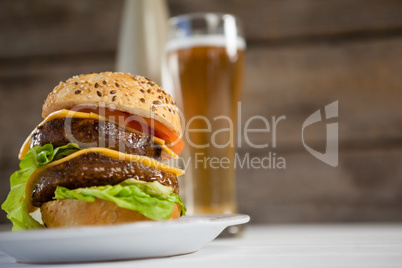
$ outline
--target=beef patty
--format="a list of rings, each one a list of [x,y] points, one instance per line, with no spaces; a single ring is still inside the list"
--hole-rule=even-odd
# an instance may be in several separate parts
[[[143,181],[150,182],[157,181],[163,185],[169,186],[173,188],[175,193],[178,193],[179,188],[176,174],[163,171],[153,167],[145,166],[140,163],[114,159],[106,156],[100,153],[88,153],[81,155],[63,163],[49,168],[40,175],[31,196],[31,202],[33,206],[39,207],[44,203],[52,200],[57,186],[62,186],[70,189],[74,189],[82,187],[100,186],[107,185],[115,185],[127,179],[132,178]]]
[[[129,132],[115,124],[109,122],[92,119],[74,118],[62,119],[55,119],[47,122],[42,126],[38,127],[31,137],[30,147],[37,146],[42,146],[46,144],[51,144],[56,147],[62,146],[71,142],[76,143],[82,148],[97,147],[104,147],[120,151],[125,153],[141,155],[159,159],[161,155],[161,147],[154,144],[150,135],[146,134]]]

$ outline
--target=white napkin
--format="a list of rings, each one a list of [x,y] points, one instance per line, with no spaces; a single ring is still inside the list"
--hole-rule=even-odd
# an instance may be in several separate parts
[[[125,0],[117,53],[116,70],[122,72],[127,72],[144,76],[154,81],[160,85],[161,83],[161,72],[162,60],[167,29],[168,11],[167,5],[165,0]]]

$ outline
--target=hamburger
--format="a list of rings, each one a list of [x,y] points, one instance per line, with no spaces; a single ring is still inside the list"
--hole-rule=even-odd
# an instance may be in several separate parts
[[[105,225],[150,220],[161,220],[176,219],[185,214],[186,209],[179,195],[179,186],[177,177],[183,174],[183,170],[165,164],[163,160],[178,156],[184,148],[184,143],[180,138],[182,129],[178,109],[170,95],[155,83],[145,77],[123,73],[104,72],[75,76],[64,82],[60,82],[47,97],[42,108],[42,115],[44,119],[27,138],[20,151],[20,170],[13,173],[10,179],[11,190],[2,207],[13,224],[13,230],[22,230],[45,227],[68,227],[88,225]]]

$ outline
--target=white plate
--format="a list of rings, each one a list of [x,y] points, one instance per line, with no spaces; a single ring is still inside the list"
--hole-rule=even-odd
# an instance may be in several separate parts
[[[148,222],[141,222],[110,226],[100,226],[73,228],[45,229],[16,232],[0,232],[0,250],[21,262],[40,263],[98,261],[170,256],[194,252],[217,237],[226,227],[246,223],[250,219],[248,215],[233,214],[231,215],[204,215],[186,216],[174,221]]]

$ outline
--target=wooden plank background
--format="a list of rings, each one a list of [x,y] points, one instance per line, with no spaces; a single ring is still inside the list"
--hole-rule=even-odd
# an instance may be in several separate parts
[[[248,43],[245,78],[242,103],[243,124],[252,114],[268,117],[285,115],[287,119],[279,123],[277,148],[268,149],[285,158],[288,166],[285,170],[271,169],[237,170],[239,212],[250,214],[254,223],[273,222],[398,221],[402,221],[402,75],[402,2],[390,0],[327,0],[289,0],[285,1],[265,0],[225,0],[218,1],[168,0],[171,15],[202,11],[229,12],[243,19]],[[16,157],[20,146],[33,127],[41,120],[40,113],[44,98],[58,82],[79,73],[97,72],[114,69],[116,48],[123,5],[123,1],[102,0],[40,1],[19,0],[0,2],[0,129],[0,203],[4,200],[8,191],[8,177],[19,166]],[[336,100],[339,101],[339,127],[340,163],[335,169],[312,157],[303,147],[301,139],[301,127],[305,119],[315,111]],[[324,149],[325,125],[322,123],[308,129],[306,142],[314,148]],[[244,141],[238,151],[240,155],[265,156],[268,150],[251,149]],[[256,134],[251,137],[255,143],[270,142],[270,135]],[[5,222],[5,216],[1,211],[0,222]]]
[[[401,17],[402,7],[399,0],[387,0],[383,1],[373,0],[361,0],[353,1],[345,0],[331,1],[309,0],[292,0],[278,1],[270,0],[266,1],[256,0],[250,0],[246,2],[241,0],[224,0],[220,1],[208,0],[203,1],[191,0],[186,1],[178,0],[169,1],[171,9],[173,15],[191,12],[207,12],[211,11],[235,14],[244,21],[247,38],[249,42],[265,42],[269,40],[281,39],[287,42],[291,40],[301,42],[299,40],[335,37],[340,37],[378,33],[382,35],[391,32],[400,32],[402,24]]]

